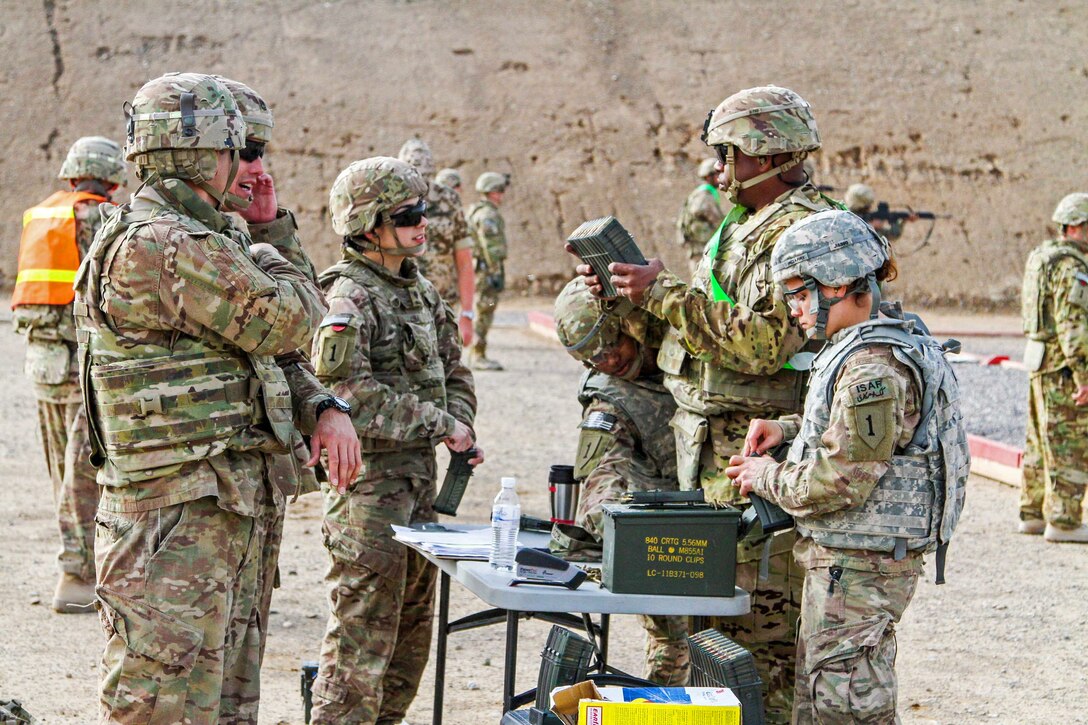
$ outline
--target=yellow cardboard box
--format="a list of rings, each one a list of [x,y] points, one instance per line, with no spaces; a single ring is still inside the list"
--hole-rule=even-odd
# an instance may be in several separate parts
[[[741,725],[741,706],[729,690],[716,690],[699,699],[717,704],[631,702],[583,699],[579,703],[579,714],[578,725]],[[603,697],[608,697],[610,688],[602,688]]]

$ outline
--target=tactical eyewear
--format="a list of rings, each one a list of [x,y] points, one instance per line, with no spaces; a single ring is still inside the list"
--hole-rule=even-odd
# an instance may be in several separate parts
[[[265,143],[261,142],[247,140],[244,148],[239,150],[239,156],[240,160],[249,163],[255,162],[257,159],[262,158],[265,152]]]
[[[729,162],[733,147],[731,144],[720,144],[712,147],[714,150],[718,161],[725,167],[729,167]]]
[[[424,217],[427,210],[427,204],[425,200],[421,199],[414,205],[400,210],[394,213],[387,215],[395,227],[414,227],[419,225]]]
[[[796,288],[784,290],[783,294],[789,307],[792,312],[797,313],[803,311],[804,301],[797,298],[797,295],[808,290],[807,286],[803,285]]]

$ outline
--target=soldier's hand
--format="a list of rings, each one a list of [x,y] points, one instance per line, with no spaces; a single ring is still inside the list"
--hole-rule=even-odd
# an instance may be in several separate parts
[[[1073,398],[1075,405],[1080,406],[1088,405],[1088,385],[1079,386]]]
[[[769,456],[753,457],[735,455],[730,457],[729,465],[725,472],[728,477],[733,480],[734,486],[738,487],[741,494],[747,496],[753,489],[753,485],[765,467],[776,464],[775,460]]]
[[[575,267],[576,274],[585,278],[585,282],[587,287],[594,296],[601,298],[603,289],[598,278],[589,264],[581,263]],[[565,246],[566,251],[581,259],[574,248],[570,243],[566,243]],[[605,299],[613,299],[611,298],[602,298]]]
[[[654,258],[648,261],[646,265],[627,264],[615,262],[609,265],[609,270],[612,274],[611,281],[620,295],[628,298],[636,304],[640,304],[646,291],[650,287],[665,268],[660,259]]]
[[[237,213],[248,223],[267,223],[275,220],[278,212],[278,204],[272,176],[267,173],[263,173],[255,180],[252,192],[252,202],[246,210]]]
[[[454,432],[443,440],[450,450],[456,452],[462,452],[467,450],[473,446],[474,442],[474,437],[471,429],[466,424],[456,420]]]
[[[305,464],[310,467],[316,465],[323,449],[328,452],[328,474],[330,483],[340,494],[344,494],[360,471],[362,466],[360,441],[349,415],[331,408],[322,413],[310,438],[311,459]]]
[[[783,431],[780,425],[773,421],[761,419],[755,419],[750,422],[749,430],[746,435],[742,453],[745,457],[755,453],[761,453],[780,444],[784,439]]]
[[[461,335],[463,347],[467,347],[473,343],[473,321],[467,317],[463,316],[459,316],[457,324]]]
[[[477,444],[475,444],[475,448],[476,454],[473,458],[469,459],[468,463],[473,466],[477,466],[484,462],[485,456],[483,449]]]

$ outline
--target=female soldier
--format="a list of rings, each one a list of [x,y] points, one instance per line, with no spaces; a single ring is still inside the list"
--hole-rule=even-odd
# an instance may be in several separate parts
[[[393,541],[390,526],[435,521],[435,445],[442,440],[454,452],[473,447],[476,402],[471,374],[462,363],[457,321],[432,284],[419,274],[414,259],[426,248],[426,183],[409,164],[385,156],[353,162],[336,178],[329,197],[333,229],[344,238],[343,259],[319,277],[330,307],[313,342],[313,358],[318,378],[348,404],[364,452],[362,472],[346,491],[326,488],[323,533],[331,558],[329,574],[331,612],[314,689],[313,723],[401,723],[415,694],[430,648],[435,571],[422,557]],[[472,462],[483,462],[482,452]]]
[[[879,283],[896,276],[886,242],[861,219],[848,211],[830,210],[810,216],[785,231],[771,255],[774,281],[783,286],[793,314],[810,337],[829,340],[814,362],[803,417],[752,421],[743,453],[760,453],[792,437],[788,461],[779,464],[769,457],[732,457],[727,473],[744,494],[755,493],[777,504],[794,516],[800,536],[793,553],[806,572],[799,639],[794,723],[897,722],[894,629],[914,593],[925,552],[937,549],[937,582],[942,582],[944,550],[961,510],[969,460],[958,404],[958,385],[939,345],[910,321],[890,316],[897,308],[879,305]]]

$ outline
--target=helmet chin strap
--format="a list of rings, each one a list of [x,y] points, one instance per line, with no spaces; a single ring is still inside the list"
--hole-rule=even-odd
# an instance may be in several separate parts
[[[842,296],[826,297],[820,292],[818,283],[812,278],[805,278],[804,285],[810,292],[810,301],[809,314],[816,316],[816,324],[806,332],[807,338],[815,340],[827,340],[826,327],[831,307],[853,295],[859,294],[861,290],[856,288],[850,289]],[[875,274],[871,273],[864,278],[867,284],[867,290],[871,296],[870,319],[877,319],[881,298],[880,290]]]
[[[219,190],[212,186],[209,180],[200,181],[197,186],[213,197],[216,201],[215,208],[220,211],[228,211],[233,209],[232,204],[232,200],[240,198],[228,193],[237,175],[239,169],[240,161],[239,153],[237,149],[230,149],[231,159],[231,169],[225,184],[223,190]],[[244,202],[247,208],[250,202]]]
[[[802,163],[807,156],[807,152],[795,152],[790,160],[780,165],[774,167],[763,173],[742,182],[737,181],[735,160],[736,148],[730,143],[727,152],[727,162],[730,172],[730,182],[724,191],[728,199],[735,205],[740,203],[739,198],[740,191],[753,187],[768,179],[783,173]]]

